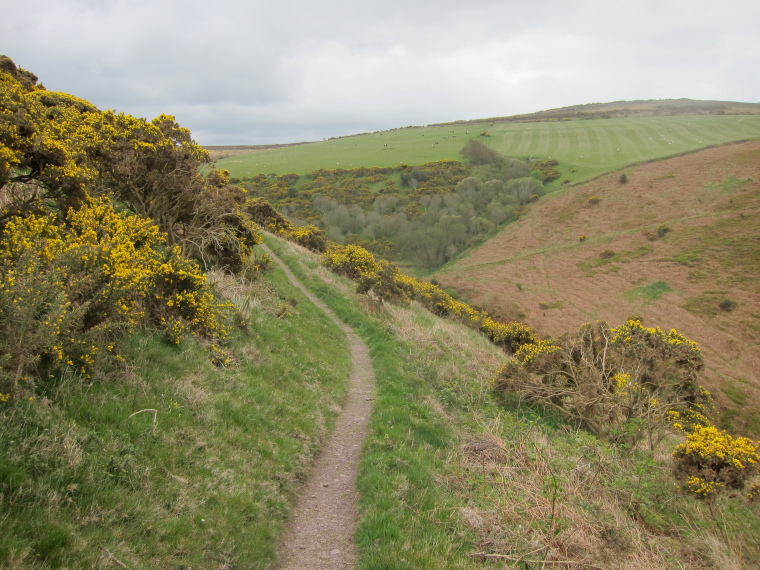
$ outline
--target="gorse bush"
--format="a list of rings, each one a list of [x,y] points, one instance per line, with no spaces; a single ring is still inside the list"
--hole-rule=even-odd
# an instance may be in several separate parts
[[[67,94],[48,92],[35,77],[4,56],[0,58],[0,267],[3,277],[0,293],[0,325],[4,330],[0,343],[0,388],[6,391],[17,389],[20,382],[48,377],[66,369],[88,377],[107,359],[117,357],[116,340],[140,327],[158,327],[170,343],[177,344],[188,334],[206,339],[215,364],[225,364],[228,358],[222,347],[228,330],[223,323],[228,306],[217,301],[200,267],[245,274],[248,280],[267,267],[269,260],[252,256],[254,245],[261,242],[255,208],[242,188],[231,184],[228,171],[209,169],[210,157],[173,118],[164,114],[150,121],[111,111],[102,112],[88,102]],[[304,230],[297,238],[317,242],[316,232]]]
[[[479,310],[454,298],[436,284],[420,280],[400,272],[395,264],[384,260],[376,260],[370,252],[360,246],[352,244],[345,247],[333,244],[327,250],[321,259],[323,265],[335,272],[358,282],[357,292],[372,295],[383,301],[392,301],[407,303],[413,300],[418,302],[437,316],[454,318],[472,328],[480,330],[495,344],[509,352],[514,352],[523,345],[538,341],[534,330],[520,323],[500,323],[490,318],[485,311]]]
[[[529,327],[520,323],[515,322],[511,323],[503,323],[494,321],[489,317],[485,317],[480,324],[480,329],[484,332],[493,343],[512,353],[517,351],[522,347],[537,342],[538,338],[535,332]]]
[[[684,481],[683,486],[685,490],[707,500],[723,489],[743,490],[746,482],[757,473],[760,462],[757,446],[750,440],[744,437],[735,438],[711,425],[696,425],[691,433],[686,436],[686,441],[676,447],[673,453],[676,464],[676,474]]]
[[[376,298],[381,302],[390,301],[405,304],[409,303],[414,295],[414,287],[409,283],[401,278],[401,273],[396,265],[385,260],[379,260],[377,263],[377,268],[374,273],[362,276],[358,279],[357,292],[361,294],[367,294]]]
[[[49,92],[39,85],[35,76],[17,68],[8,58],[4,58],[0,74],[0,187],[3,191],[0,201],[0,222],[11,217],[45,213],[49,205],[63,215],[70,207],[77,207],[89,196],[108,196],[143,218],[151,219],[165,235],[169,246],[180,246],[183,257],[194,257],[208,266],[222,266],[238,272],[254,245],[260,241],[256,226],[244,208],[248,196],[243,189],[230,183],[229,172],[209,169],[210,157],[192,138],[189,130],[178,125],[172,116],[162,115],[150,122],[126,114],[101,111],[86,101],[67,94]]]
[[[687,410],[703,403],[709,397],[697,383],[697,374],[703,367],[702,355],[697,346],[674,330],[667,333],[658,328],[646,328],[637,319],[631,319],[616,329],[603,322],[584,324],[575,332],[564,335],[553,341],[545,340],[523,345],[516,352],[513,359],[500,370],[494,384],[495,390],[510,390],[522,398],[554,410],[570,421],[598,436],[632,446],[646,437],[652,449],[670,429],[672,411]]]
[[[166,248],[166,238],[153,223],[127,212],[117,212],[106,198],[85,199],[79,209],[70,209],[62,220],[53,213],[7,218],[0,233],[0,270],[3,276],[0,291],[0,363],[3,390],[14,390],[22,380],[49,375],[68,367],[88,377],[99,359],[115,356],[114,344],[120,336],[145,326],[157,326],[176,344],[187,334],[202,336],[215,345],[224,341],[227,331],[222,322],[223,304],[217,302],[198,265],[181,257],[178,247]]]
[[[329,241],[322,230],[313,225],[297,226],[288,220],[281,214],[266,200],[262,198],[253,198],[246,201],[245,210],[254,222],[271,233],[298,244],[314,252],[323,253],[328,249]]]
[[[380,268],[373,255],[365,249],[356,245],[350,244],[344,247],[335,245],[329,247],[322,257],[322,262],[326,267],[339,274],[347,277],[353,280],[357,280],[364,277],[374,276]]]

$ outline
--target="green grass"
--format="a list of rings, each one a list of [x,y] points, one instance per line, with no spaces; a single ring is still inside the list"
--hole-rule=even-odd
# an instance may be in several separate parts
[[[276,290],[261,285],[251,302],[250,333],[237,332],[231,348],[237,366],[219,370],[209,363],[206,349],[190,341],[175,349],[153,335],[141,333],[132,337],[120,348],[129,365],[112,376],[88,382],[72,377],[39,387],[20,400],[0,403],[0,507],[3,522],[0,537],[0,568],[112,568],[122,564],[130,568],[270,568],[276,557],[279,536],[299,485],[330,428],[345,391],[350,364],[345,335],[276,270],[266,278]],[[281,319],[272,310],[286,302],[292,315]]]
[[[601,256],[601,252],[593,257],[589,258],[578,263],[579,269],[584,272],[585,276],[590,277],[594,275],[596,269],[602,268],[606,268],[606,271],[618,271],[619,269],[616,264],[620,263],[624,263],[647,256],[653,252],[654,248],[649,245],[644,245],[632,250],[619,252],[615,252],[611,250],[603,250],[604,252],[609,251],[613,254]]]
[[[671,287],[661,280],[647,285],[633,289],[633,290],[623,293],[624,298],[630,301],[639,301],[645,304],[651,303],[658,300],[666,293],[672,291]]]
[[[704,186],[709,190],[713,190],[717,189],[726,192],[733,192],[737,190],[752,180],[740,180],[733,176],[729,176],[719,183],[710,183]]]
[[[208,363],[206,352],[191,342],[175,349],[147,333],[133,337],[122,352],[135,365],[122,369],[121,376],[85,383],[68,377],[0,407],[0,502],[3,526],[0,535],[0,568],[272,568],[281,532],[299,486],[345,392],[349,358],[343,333],[274,270],[266,279],[275,289],[263,289],[249,300],[251,331],[238,332],[231,349],[238,366],[218,370]],[[360,334],[370,348],[378,386],[360,469],[359,568],[483,568],[479,553],[502,555],[524,567],[540,567],[551,552],[558,552],[574,566],[621,567],[677,567],[688,559],[696,567],[720,567],[726,559],[748,567],[757,559],[760,522],[756,506],[722,496],[715,505],[729,542],[724,541],[706,505],[674,491],[666,450],[658,455],[621,450],[489,389],[491,377],[507,357],[475,331],[431,315],[420,307],[379,306],[354,293],[354,284],[319,269],[315,256],[268,237],[268,244],[283,257],[299,278]],[[279,317],[282,304],[290,308],[290,316]],[[231,295],[240,307],[246,303],[240,295]]]
[[[729,399],[734,403],[739,406],[744,405],[747,401],[749,397],[746,391],[735,385],[721,387],[722,390]]]
[[[460,444],[455,424],[442,412],[434,386],[449,383],[448,403],[461,402],[458,392],[470,390],[469,398],[479,399],[476,382],[469,386],[456,386],[458,379],[442,375],[433,363],[438,360],[392,334],[387,312],[367,313],[357,296],[352,294],[353,284],[337,279],[327,284],[315,275],[313,261],[298,257],[286,243],[267,242],[289,265],[296,275],[343,319],[356,329],[369,346],[377,379],[377,394],[364,448],[358,484],[361,495],[361,518],[356,540],[360,550],[359,568],[463,568],[475,566],[469,557],[473,536],[458,524],[456,514],[458,505],[447,491],[436,483],[436,478],[448,470],[448,457]],[[414,318],[422,320],[422,326],[429,329],[439,320],[424,311],[418,311]],[[466,329],[464,333],[484,343],[486,339]],[[497,350],[486,343],[486,349],[493,354]]]
[[[692,250],[690,251],[685,251],[675,255],[673,259],[678,263],[689,267],[693,267],[697,265],[701,259],[702,254],[701,250]]]
[[[683,308],[693,313],[698,315],[711,317],[717,315],[721,299],[723,297],[707,292],[702,294],[693,296],[687,298]]]
[[[350,168],[366,166],[396,166],[400,164],[419,164],[442,159],[460,160],[459,151],[468,139],[480,139],[496,150],[510,157],[558,159],[561,176],[553,185],[558,186],[564,178],[576,183],[630,164],[660,158],[717,144],[760,137],[760,115],[681,115],[677,116],[643,117],[547,122],[450,125],[409,128],[353,136],[296,146],[265,150],[226,158],[217,162],[217,167],[227,169],[236,177],[251,176],[260,173],[297,173],[302,175],[320,168]],[[484,128],[491,137],[478,137]]]
[[[485,561],[497,564],[515,563],[517,567],[541,567],[549,552],[559,552],[574,565],[588,564],[597,567],[681,567],[687,558],[697,567],[716,567],[725,559],[749,568],[757,557],[760,525],[756,509],[740,499],[718,498],[716,510],[730,542],[725,542],[706,505],[675,491],[666,448],[657,454],[619,449],[504,395],[496,396],[489,389],[491,379],[506,357],[479,334],[460,325],[434,317],[416,305],[409,307],[379,306],[353,293],[355,285],[318,268],[315,258],[285,243],[267,240],[306,285],[359,332],[370,347],[377,378],[377,395],[364,448],[360,474],[361,511],[357,542],[361,569],[410,568],[482,568]],[[478,553],[495,554],[497,558],[481,558]],[[665,444],[670,447],[679,441],[672,437]]]
[[[756,277],[760,271],[760,237],[755,230],[759,218],[754,211],[746,215],[742,213],[737,216],[729,215],[717,218],[708,225],[695,228],[681,236],[672,236],[673,244],[685,248],[673,258],[676,262],[693,268],[691,278],[695,281],[713,281],[726,290],[737,285],[754,288],[757,282]],[[718,274],[716,275],[714,266],[717,266]],[[738,205],[741,199],[736,199]]]

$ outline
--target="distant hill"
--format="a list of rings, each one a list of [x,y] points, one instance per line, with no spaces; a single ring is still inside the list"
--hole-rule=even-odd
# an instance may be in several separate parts
[[[751,103],[724,101],[696,100],[683,98],[675,99],[619,101],[604,103],[593,103],[563,107],[526,114],[486,119],[490,122],[522,122],[603,119],[621,117],[648,116],[699,115],[747,115],[760,114],[760,103]],[[476,123],[484,122],[483,119],[468,121],[458,121],[440,124],[441,126],[453,124]]]
[[[284,148],[306,144],[310,144],[307,142],[300,142],[298,143],[260,145],[210,145],[204,147],[209,153],[213,161],[221,160],[233,156],[265,150]]]
[[[525,218],[513,223],[477,249],[435,274],[439,284],[459,290],[468,300],[505,319],[520,319],[543,334],[554,336],[573,329],[581,323],[601,319],[617,325],[631,315],[642,316],[646,325],[677,329],[702,347],[706,360],[705,382],[724,411],[725,425],[760,435],[760,242],[760,141],[718,147],[666,160],[631,167],[540,199]],[[627,183],[621,183],[621,173],[627,176]]]

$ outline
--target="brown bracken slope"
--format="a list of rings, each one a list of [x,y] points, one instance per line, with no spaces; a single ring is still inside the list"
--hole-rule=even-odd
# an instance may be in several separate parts
[[[484,307],[495,316],[508,320],[518,319],[538,330],[541,335],[556,336],[597,318],[618,325],[631,315],[641,316],[645,325],[674,328],[699,344],[707,361],[702,383],[714,394],[724,428],[755,436],[760,435],[760,140],[719,147],[625,169],[628,183],[621,183],[621,172],[610,173],[581,186],[565,189],[538,201],[523,218],[436,275],[439,284],[457,289],[469,302]]]

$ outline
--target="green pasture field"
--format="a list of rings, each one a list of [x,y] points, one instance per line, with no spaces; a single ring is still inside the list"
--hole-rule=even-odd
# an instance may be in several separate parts
[[[442,159],[460,160],[459,151],[468,139],[481,139],[495,150],[513,158],[558,159],[561,178],[554,184],[560,184],[566,179],[572,183],[587,180],[602,173],[623,168],[627,165],[665,157],[723,143],[760,137],[760,115],[680,115],[526,123],[490,122],[406,128],[352,136],[295,146],[263,150],[217,160],[216,167],[229,170],[234,177],[249,177],[258,174],[308,173],[320,168],[336,169],[377,166],[388,167],[404,164],[419,164]],[[490,136],[481,138],[482,131],[488,132]]]

